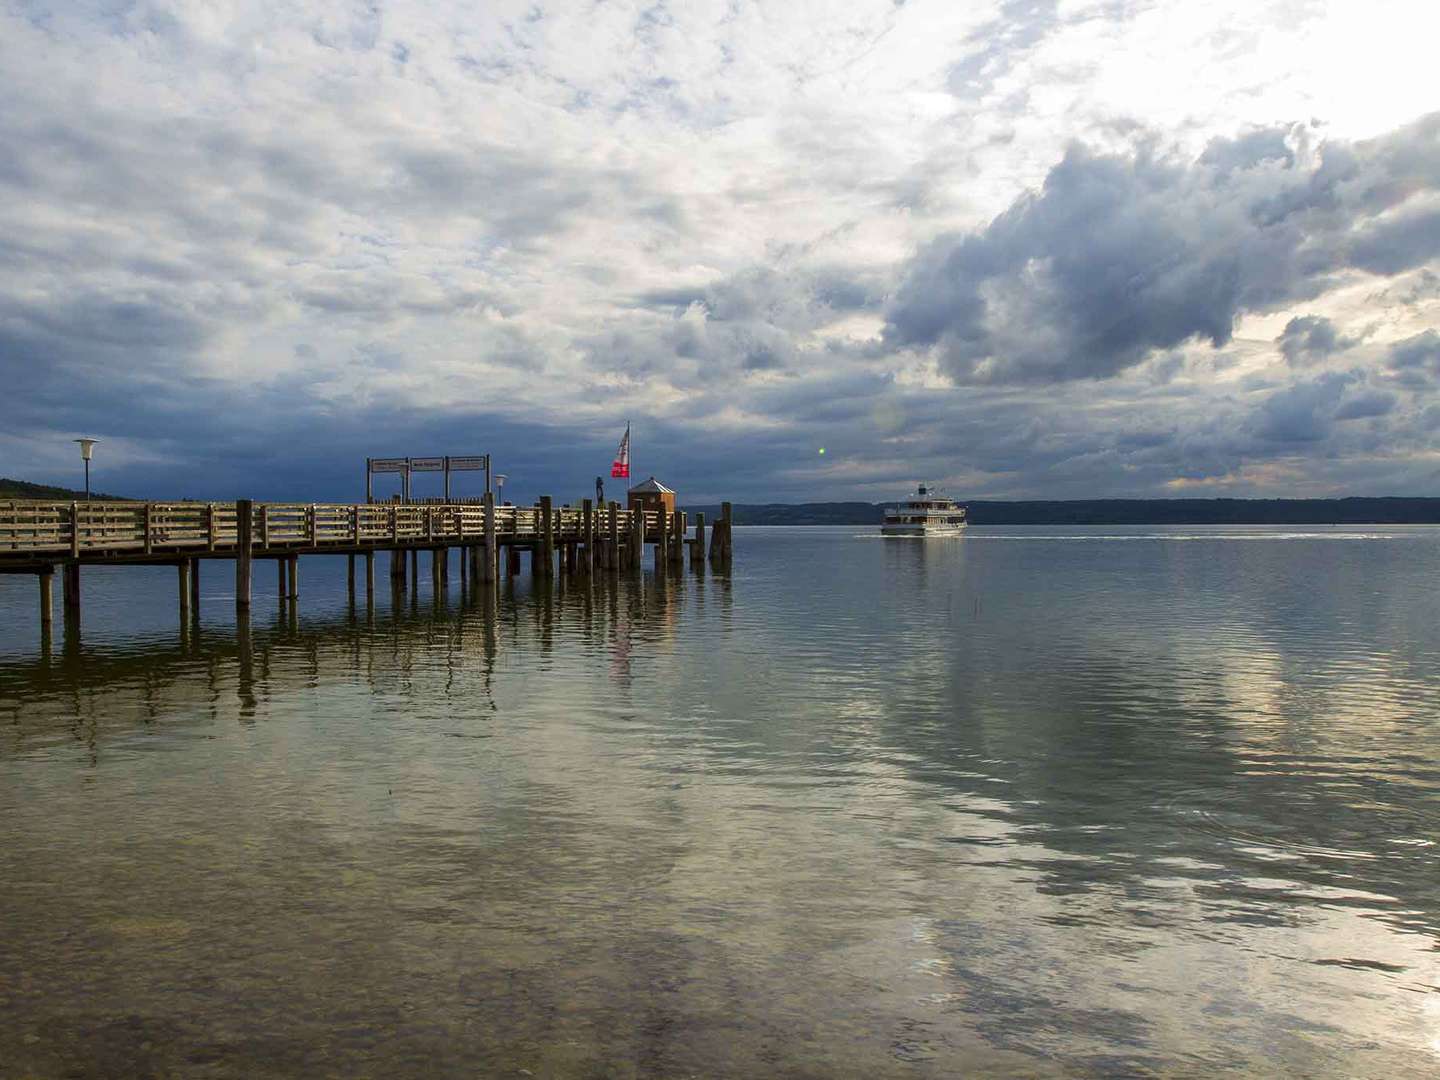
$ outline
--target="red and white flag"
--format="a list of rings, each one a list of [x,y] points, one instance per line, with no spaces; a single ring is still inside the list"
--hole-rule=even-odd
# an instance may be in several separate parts
[[[616,457],[612,464],[611,478],[630,478],[630,427],[628,423],[626,430],[619,445]]]

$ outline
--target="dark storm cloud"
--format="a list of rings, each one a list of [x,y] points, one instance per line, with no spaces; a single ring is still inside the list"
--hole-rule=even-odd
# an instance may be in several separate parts
[[[1335,325],[1330,319],[1319,316],[1297,316],[1289,321],[1276,343],[1288,363],[1297,366],[1316,360],[1323,359],[1349,346],[1351,339],[1341,337]]]
[[[1351,270],[1392,275],[1440,258],[1440,216],[1425,203],[1440,193],[1440,113],[1369,143],[1323,145],[1314,168],[1281,151],[1285,132],[1259,132],[1213,145],[1191,164],[1163,158],[1144,145],[1129,154],[1099,154],[1076,144],[1050,172],[1041,190],[1022,197],[981,232],[943,236],[915,255],[888,307],[884,341],[891,348],[934,348],[943,370],[960,382],[1005,384],[1109,377],[1141,363],[1153,352],[1199,339],[1219,348],[1229,342],[1237,317],[1316,297]]]
[[[1387,361],[1390,368],[1402,376],[1440,375],[1440,334],[1433,330],[1427,331],[1396,343],[1388,351]]]

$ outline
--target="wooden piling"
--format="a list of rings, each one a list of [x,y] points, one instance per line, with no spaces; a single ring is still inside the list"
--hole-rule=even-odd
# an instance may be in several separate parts
[[[437,596],[441,593],[443,586],[443,549],[433,548],[431,552],[432,574],[432,586],[433,594]]]
[[[541,538],[538,550],[539,557],[545,568],[543,576],[548,578],[554,576],[554,516],[551,496],[546,495],[540,497],[540,520]]]
[[[640,570],[643,566],[643,557],[646,538],[646,515],[644,509],[636,508],[632,513],[631,541],[628,562],[629,569]]]
[[[705,554],[705,519],[703,513],[696,514],[695,538],[691,547],[691,563],[693,569],[702,567]]]
[[[279,555],[276,559],[278,597],[283,605],[288,596],[287,567],[287,558]]]
[[[712,561],[723,563],[729,560],[731,556],[731,543],[730,536],[732,524],[732,505],[728,502],[723,502],[721,508],[721,518],[712,531],[712,536],[710,548],[710,557]]]
[[[498,568],[497,556],[495,499],[493,492],[487,492],[484,497],[483,508],[483,551],[479,579],[487,583],[496,580]]]
[[[48,565],[41,568],[37,575],[39,583],[40,617],[42,628],[47,634],[53,625],[53,589],[54,569],[53,565]]]
[[[579,570],[584,574],[588,575],[594,570],[594,550],[595,528],[593,499],[583,498],[581,506],[581,531],[583,547]]]
[[[81,606],[80,575],[80,564],[74,560],[64,565],[62,580],[63,607],[68,615],[75,615],[79,613]]]
[[[201,560],[193,558],[190,562],[190,586],[191,610],[194,617],[198,619],[200,615],[200,572]]]
[[[684,568],[684,551],[686,536],[685,518],[683,512],[676,510],[671,516],[671,524],[669,546],[669,562],[673,568]]]
[[[191,612],[190,578],[191,560],[182,559],[177,563],[180,617],[182,625],[188,622]]]
[[[413,588],[418,591],[418,572],[419,564],[418,559],[419,551],[415,547],[410,550],[410,557],[409,578]]]
[[[374,564],[374,552],[367,550],[364,554],[365,576],[365,589],[367,600],[373,597],[375,583]]]
[[[612,571],[619,570],[619,554],[618,502],[610,501],[608,509],[608,525],[605,566]]]
[[[298,555],[290,555],[286,561],[287,566],[288,586],[288,593],[289,597],[292,601],[298,599]]]
[[[237,612],[248,613],[251,603],[252,545],[253,523],[253,502],[247,499],[237,501],[236,578],[236,604]]]
[[[356,558],[354,553],[347,554],[347,591],[349,599],[353,602],[356,595]]]

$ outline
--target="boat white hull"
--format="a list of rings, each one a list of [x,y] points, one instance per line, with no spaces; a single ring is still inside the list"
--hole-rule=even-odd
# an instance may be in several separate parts
[[[893,536],[922,537],[922,538],[956,536],[961,535],[966,527],[965,523],[954,525],[919,525],[883,524],[881,530],[882,535]]]

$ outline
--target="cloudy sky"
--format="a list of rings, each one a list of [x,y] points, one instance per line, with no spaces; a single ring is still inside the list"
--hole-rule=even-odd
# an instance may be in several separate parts
[[[148,497],[352,498],[362,490],[364,456],[494,452],[517,497],[579,495],[607,465],[626,420],[634,422],[637,472],[658,474],[690,500],[886,499],[924,478],[960,497],[1440,495],[1440,83],[1432,62],[1440,9],[1432,0],[914,0],[535,3],[0,0],[0,475],[77,484],[76,435],[97,436],[96,487]]]

